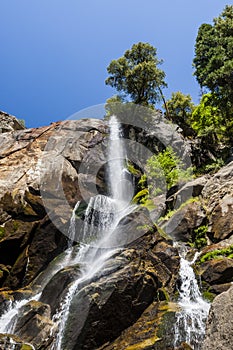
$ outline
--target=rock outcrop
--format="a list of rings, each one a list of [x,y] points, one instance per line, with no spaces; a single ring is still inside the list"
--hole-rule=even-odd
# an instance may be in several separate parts
[[[106,135],[107,126],[101,121],[93,120],[82,120],[80,121],[69,121],[62,123],[55,123],[50,126],[36,129],[28,129],[0,134],[0,244],[1,283],[3,287],[14,289],[23,287],[30,283],[48,264],[55,257],[67,247],[67,237],[62,233],[67,232],[72,209],[76,202],[84,196],[87,200],[98,185],[98,191],[104,191],[103,172],[99,171],[105,162],[103,141]],[[82,186],[83,179],[88,177],[88,186]],[[91,163],[96,165],[90,168]]]
[[[13,131],[25,129],[25,128],[22,121],[20,121],[15,117],[8,114],[2,111],[0,111],[0,133],[10,132]]]
[[[207,322],[206,337],[202,349],[205,350],[213,350],[211,349],[220,350],[228,350],[232,349],[233,339],[233,320],[232,316],[233,312],[233,286],[227,291],[222,293],[215,298],[211,307],[209,315]]]
[[[233,221],[232,217],[233,197],[233,161],[213,175],[204,176],[171,188],[167,194],[153,199],[157,206],[150,214],[146,208],[138,208],[123,218],[112,235],[112,246],[116,247],[98,273],[81,282],[72,302],[63,341],[62,350],[88,349],[126,350],[141,349],[173,349],[173,325],[177,308],[176,299],[179,265],[178,251],[173,245],[172,238],[191,245],[194,253],[198,248],[201,252],[196,262],[195,271],[200,276],[204,290],[215,297],[207,324],[207,334],[203,349],[229,350],[233,335],[229,328],[227,317],[232,307],[232,291],[233,263],[231,250],[233,246]],[[106,195],[105,174],[107,159],[106,153],[108,128],[103,120],[84,120],[59,122],[46,127],[35,129],[25,129],[9,122],[9,129],[0,126],[0,147],[0,288],[1,313],[13,302],[27,298],[28,302],[20,309],[15,327],[16,335],[0,335],[0,345],[8,349],[13,342],[20,349],[32,349],[30,342],[37,349],[50,350],[57,331],[56,315],[72,283],[79,277],[83,267],[79,263],[59,268],[62,254],[70,243],[68,229],[73,208],[79,200],[81,204],[76,212],[76,224],[81,227],[84,211],[90,198],[97,194]],[[159,112],[153,122],[156,127],[150,130],[151,121],[135,125],[134,121],[126,118],[124,133],[130,139],[126,143],[133,163],[137,164],[140,171],[145,165],[146,156],[142,145],[151,152],[161,151],[171,141],[184,155],[184,159],[189,160],[191,150],[177,134],[173,126],[165,130],[168,124]],[[43,290],[39,301],[32,300],[38,289]],[[185,343],[180,345],[179,349],[190,349],[189,345]],[[77,253],[83,246],[77,244],[73,250]],[[160,211],[165,217],[159,222]],[[102,246],[103,251],[109,247]]]

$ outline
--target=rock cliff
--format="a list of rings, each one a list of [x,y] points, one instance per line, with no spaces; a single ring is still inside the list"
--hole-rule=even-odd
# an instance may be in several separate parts
[[[233,341],[227,318],[227,310],[232,308],[231,297],[233,274],[233,221],[232,217],[233,195],[233,162],[226,165],[214,175],[206,175],[174,188],[165,196],[155,199],[163,209],[164,218],[155,223],[153,214],[144,208],[139,208],[125,217],[120,224],[123,235],[130,237],[137,231],[136,238],[128,241],[127,245],[118,249],[103,267],[101,273],[88,281],[74,298],[62,350],[89,349],[127,350],[140,349],[174,349],[172,329],[177,309],[177,286],[179,282],[179,258],[177,249],[173,245],[173,239],[188,243],[194,252],[198,249],[200,254],[195,264],[195,273],[200,276],[206,297],[214,300],[208,320],[204,350],[212,349],[215,336],[218,344],[216,349],[229,349]],[[0,311],[1,315],[11,303],[28,298],[28,302],[20,309],[14,335],[0,335],[0,344],[4,344],[4,349],[11,349],[10,343],[18,344],[18,349],[30,349],[32,344],[37,349],[51,350],[56,328],[54,316],[70,285],[80,274],[80,268],[78,264],[55,271],[49,280],[46,276],[48,269],[52,271],[69,244],[68,235],[71,213],[76,203],[80,201],[80,212],[76,213],[81,218],[87,202],[95,193],[106,194],[106,151],[108,136],[108,126],[104,121],[93,119],[85,119],[77,121],[67,121],[36,129],[9,128],[0,134],[0,295],[1,304]],[[142,131],[139,127],[125,126],[125,135],[153,151],[159,150],[160,145],[156,132]],[[38,300],[32,299],[43,284],[43,291]],[[169,140],[169,136],[163,128],[163,138]],[[188,344],[183,344],[183,349],[189,349]],[[81,249],[78,243],[74,249]],[[165,215],[172,210],[172,215]]]

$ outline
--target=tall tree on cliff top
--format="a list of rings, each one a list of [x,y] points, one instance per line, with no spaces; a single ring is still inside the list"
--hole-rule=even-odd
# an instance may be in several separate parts
[[[200,26],[196,40],[195,51],[195,57],[193,61],[195,70],[194,74],[196,77],[198,82],[202,88],[205,87],[211,91],[214,95],[219,108],[221,109],[226,118],[233,117],[233,6],[226,6],[221,15],[213,20],[213,25],[207,24],[203,24]]]
[[[163,100],[162,88],[167,86],[164,80],[165,76],[164,71],[159,69],[157,66],[163,62],[157,58],[157,49],[147,43],[140,42],[133,45],[131,49],[126,51],[123,56],[116,60],[111,61],[111,62],[107,69],[110,76],[105,80],[106,84],[114,88],[126,98],[129,96],[134,103],[146,106],[153,105],[162,98]]]

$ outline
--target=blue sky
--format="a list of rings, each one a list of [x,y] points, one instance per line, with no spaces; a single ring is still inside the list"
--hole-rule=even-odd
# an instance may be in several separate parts
[[[107,74],[106,68],[112,59],[122,56],[126,50],[139,41],[148,42],[157,48],[158,57],[165,61],[161,67],[165,72],[168,89],[163,91],[168,99],[173,91],[180,91],[191,94],[195,103],[198,103],[200,90],[193,76],[192,62],[194,55],[194,45],[199,26],[203,23],[212,23],[213,18],[218,16],[229,2],[221,0],[177,0],[173,1],[163,0],[116,0],[0,0],[1,27],[0,34],[1,53],[0,58],[0,109],[25,120],[28,127],[47,125],[54,121],[63,120],[80,110],[101,103],[114,94],[114,90],[104,84]]]

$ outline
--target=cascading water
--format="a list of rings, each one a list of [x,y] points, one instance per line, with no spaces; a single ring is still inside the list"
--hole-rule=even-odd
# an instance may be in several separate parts
[[[127,172],[125,168],[125,162],[126,158],[122,141],[120,138],[120,126],[115,116],[112,116],[109,123],[110,129],[110,135],[108,159],[108,181],[110,196],[98,195],[90,199],[88,206],[85,212],[85,217],[82,230],[79,234],[79,239],[87,244],[79,251],[76,261],[82,262],[81,276],[71,285],[65,298],[62,303],[60,308],[54,316],[53,320],[58,323],[58,330],[56,340],[53,346],[53,350],[61,350],[63,338],[65,334],[66,325],[69,315],[69,311],[71,303],[75,294],[79,293],[79,286],[86,281],[88,281],[100,271],[108,259],[115,253],[117,249],[113,244],[114,241],[111,236],[122,217],[128,214],[134,208],[129,205],[132,197],[132,183],[127,180],[126,176]]]
[[[192,261],[186,260],[187,251],[184,246],[178,247],[180,254],[180,281],[179,294],[180,294],[178,303],[180,307],[180,311],[176,313],[175,336],[174,346],[177,347],[183,342],[190,344],[194,350],[201,350],[202,343],[205,333],[205,322],[209,312],[210,304],[202,298],[194,272],[192,266],[197,258],[198,254],[195,255]]]

